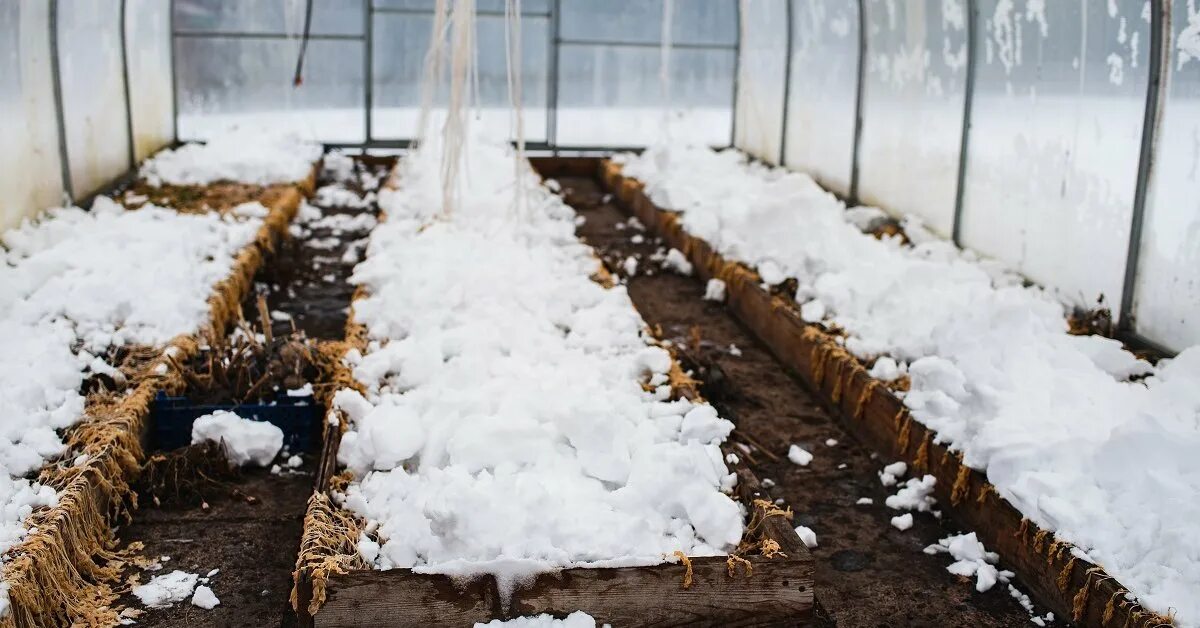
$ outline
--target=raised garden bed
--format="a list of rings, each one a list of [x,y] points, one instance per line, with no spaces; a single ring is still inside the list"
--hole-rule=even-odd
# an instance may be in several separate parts
[[[655,206],[644,193],[641,183],[622,174],[619,164],[599,159],[576,159],[569,167],[572,174],[591,171],[622,204],[666,244],[684,253],[701,279],[719,278],[726,283],[726,306],[771,350],[775,357],[838,412],[851,431],[877,452],[907,462],[915,469],[938,478],[935,493],[955,519],[974,530],[982,542],[1000,555],[1056,614],[1086,626],[1161,626],[1164,618],[1127,599],[1130,592],[1098,566],[1073,555],[1071,544],[1054,540],[1054,535],[1022,517],[1015,507],[999,495],[983,474],[964,465],[960,457],[935,441],[936,435],[913,419],[901,401],[883,384],[869,376],[866,367],[836,342],[835,337],[818,326],[803,322],[795,300],[778,296],[761,287],[761,278],[746,265],[726,260],[706,242],[685,232],[675,213]]]

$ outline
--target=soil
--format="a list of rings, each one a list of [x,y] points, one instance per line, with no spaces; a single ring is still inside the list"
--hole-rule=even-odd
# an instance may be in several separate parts
[[[305,507],[312,490],[311,460],[296,473],[273,475],[262,469],[248,470],[229,489],[210,499],[208,508],[157,508],[147,503],[136,513],[134,523],[121,529],[119,536],[122,545],[138,540],[145,544],[142,557],[171,557],[156,571],[140,571],[141,583],[176,569],[204,575],[213,569],[221,569],[208,583],[221,603],[210,611],[191,605],[188,599],[167,609],[149,609],[136,620],[138,626],[279,626],[293,618],[288,599],[302,530]],[[140,602],[130,594],[120,600],[121,605],[142,609]]]
[[[812,527],[820,543],[813,550],[817,601],[839,626],[1028,626],[1030,616],[1000,583],[987,593],[976,593],[973,582],[947,573],[948,555],[927,556],[921,550],[939,539],[962,530],[927,513],[914,514],[915,526],[903,533],[890,525],[890,518],[900,513],[883,505],[890,493],[876,475],[889,460],[881,459],[861,444],[811,393],[774,360],[766,348],[720,304],[703,300],[704,287],[697,279],[667,272],[649,258],[659,247],[652,234],[617,225],[629,218],[591,178],[583,177],[559,177],[566,201],[586,219],[576,232],[596,249],[614,275],[626,277],[621,262],[631,255],[639,257],[638,273],[627,281],[632,300],[648,324],[681,348],[680,358],[702,383],[701,391],[736,428],[731,439],[751,449],[747,459],[758,478],[776,483],[768,492],[795,510],[794,524]],[[798,444],[816,455],[807,468],[790,463],[785,456],[790,444]],[[855,505],[862,496],[872,498],[872,505]],[[645,240],[640,245],[630,241],[638,234]],[[1019,580],[1012,584],[1025,592]]]

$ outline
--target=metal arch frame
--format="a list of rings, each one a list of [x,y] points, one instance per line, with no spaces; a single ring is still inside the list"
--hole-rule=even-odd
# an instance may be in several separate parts
[[[959,155],[951,238],[956,246],[962,247],[961,237],[962,219],[964,208],[966,175],[968,164],[968,156],[971,121],[973,110],[973,97],[976,85],[976,68],[978,60],[978,37],[977,28],[978,5],[977,0],[964,0],[967,17],[967,54],[962,125],[960,135]]]
[[[71,175],[67,142],[63,101],[58,35],[58,18],[59,0],[49,0],[49,12],[48,19],[50,58],[50,68],[53,90],[53,98],[55,105],[62,186],[67,203],[71,202],[74,196],[74,189]]]

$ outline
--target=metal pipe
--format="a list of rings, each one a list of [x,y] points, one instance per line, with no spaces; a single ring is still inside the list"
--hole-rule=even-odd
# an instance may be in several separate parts
[[[786,165],[786,156],[788,121],[788,106],[790,98],[790,85],[794,35],[793,12],[794,0],[787,0],[786,8],[787,36],[785,50],[783,108],[782,114],[779,165]]]
[[[172,102],[172,137],[173,143],[179,143],[178,124],[179,111],[178,102],[179,98],[177,76],[177,67],[175,34],[175,12],[176,0],[169,0],[169,24],[168,33],[170,54],[171,58],[170,71]]]
[[[436,11],[429,9],[394,7],[381,6],[373,8],[376,13],[383,13],[403,15],[428,16],[434,16]],[[488,10],[476,10],[475,16],[507,17],[503,11]],[[548,18],[552,17],[553,11],[549,12],[528,12],[522,11],[522,17],[533,17]]]
[[[129,82],[129,75],[127,21],[127,0],[120,0],[119,7],[119,40],[122,69],[122,76],[125,101],[127,141],[128,139],[127,154],[130,169],[134,168],[137,162],[136,157],[133,124],[133,117],[131,95],[131,90]]]
[[[364,30],[363,69],[364,126],[364,143],[370,143],[373,138],[372,127],[373,97],[373,57],[374,53],[373,38],[373,0],[363,0],[364,22],[363,26]]]
[[[559,83],[560,50],[561,0],[554,0],[551,6],[551,26],[549,36],[549,66],[547,72],[547,82],[546,135],[548,146],[552,149],[557,146],[557,114]]]
[[[863,109],[867,40],[867,27],[866,4],[865,0],[858,0],[859,25],[858,40],[858,56],[856,74],[857,85],[856,90],[854,135],[853,139],[850,183],[848,193],[848,204],[853,205],[858,204],[859,166],[859,156],[863,123]]]
[[[955,201],[952,228],[952,242],[961,247],[961,226],[964,209],[965,182],[968,163],[968,153],[976,69],[978,57],[977,30],[977,17],[978,9],[977,0],[965,0],[967,11],[967,54],[963,114],[960,141],[960,150],[956,186]]]
[[[251,39],[295,39],[286,33],[262,32],[230,31],[173,31],[174,37],[193,38],[228,38]],[[364,35],[334,34],[311,34],[308,39],[313,40],[358,41],[366,40]]]
[[[1148,190],[1152,180],[1156,144],[1164,101],[1164,92],[1167,86],[1164,74],[1170,70],[1168,60],[1171,48],[1169,44],[1172,37],[1171,22],[1171,0],[1156,0],[1151,3],[1151,32],[1149,52],[1149,79],[1147,87],[1141,143],[1133,203],[1133,209],[1120,308],[1118,316],[1118,330],[1135,333],[1134,300]]]
[[[735,13],[735,29],[734,62],[731,92],[731,107],[730,148],[736,148],[738,109],[738,99],[739,79],[741,63],[742,25],[742,0],[734,0],[736,8]]]
[[[53,87],[53,96],[55,105],[62,184],[65,197],[65,204],[70,204],[74,196],[69,160],[66,131],[59,56],[58,19],[59,0],[49,0],[49,17],[48,21],[50,53],[51,61],[50,68]]]

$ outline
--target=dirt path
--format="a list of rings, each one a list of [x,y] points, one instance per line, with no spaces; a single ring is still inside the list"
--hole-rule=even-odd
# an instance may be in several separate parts
[[[890,518],[900,513],[882,505],[889,493],[876,475],[889,460],[878,459],[841,426],[804,387],[791,377],[723,306],[703,299],[704,286],[696,279],[662,271],[660,264],[649,259],[658,248],[651,235],[624,225],[627,215],[609,202],[591,178],[560,178],[567,201],[587,219],[576,232],[596,249],[616,275],[625,276],[622,266],[629,256],[639,256],[637,273],[628,283],[631,297],[649,326],[660,326],[665,337],[686,348],[683,357],[704,381],[703,394],[737,425],[733,439],[751,446],[751,463],[758,477],[773,480],[770,496],[783,499],[796,513],[794,524],[813,528],[819,545],[811,550],[816,561],[817,600],[840,626],[1030,626],[1030,616],[1000,583],[988,593],[977,593],[972,583],[946,572],[947,555],[924,555],[922,549],[959,529],[928,514],[916,514],[913,528],[903,533],[890,525]],[[789,462],[785,456],[790,444],[798,444],[816,456],[806,468]],[[873,499],[872,505],[855,504],[862,497]]]

